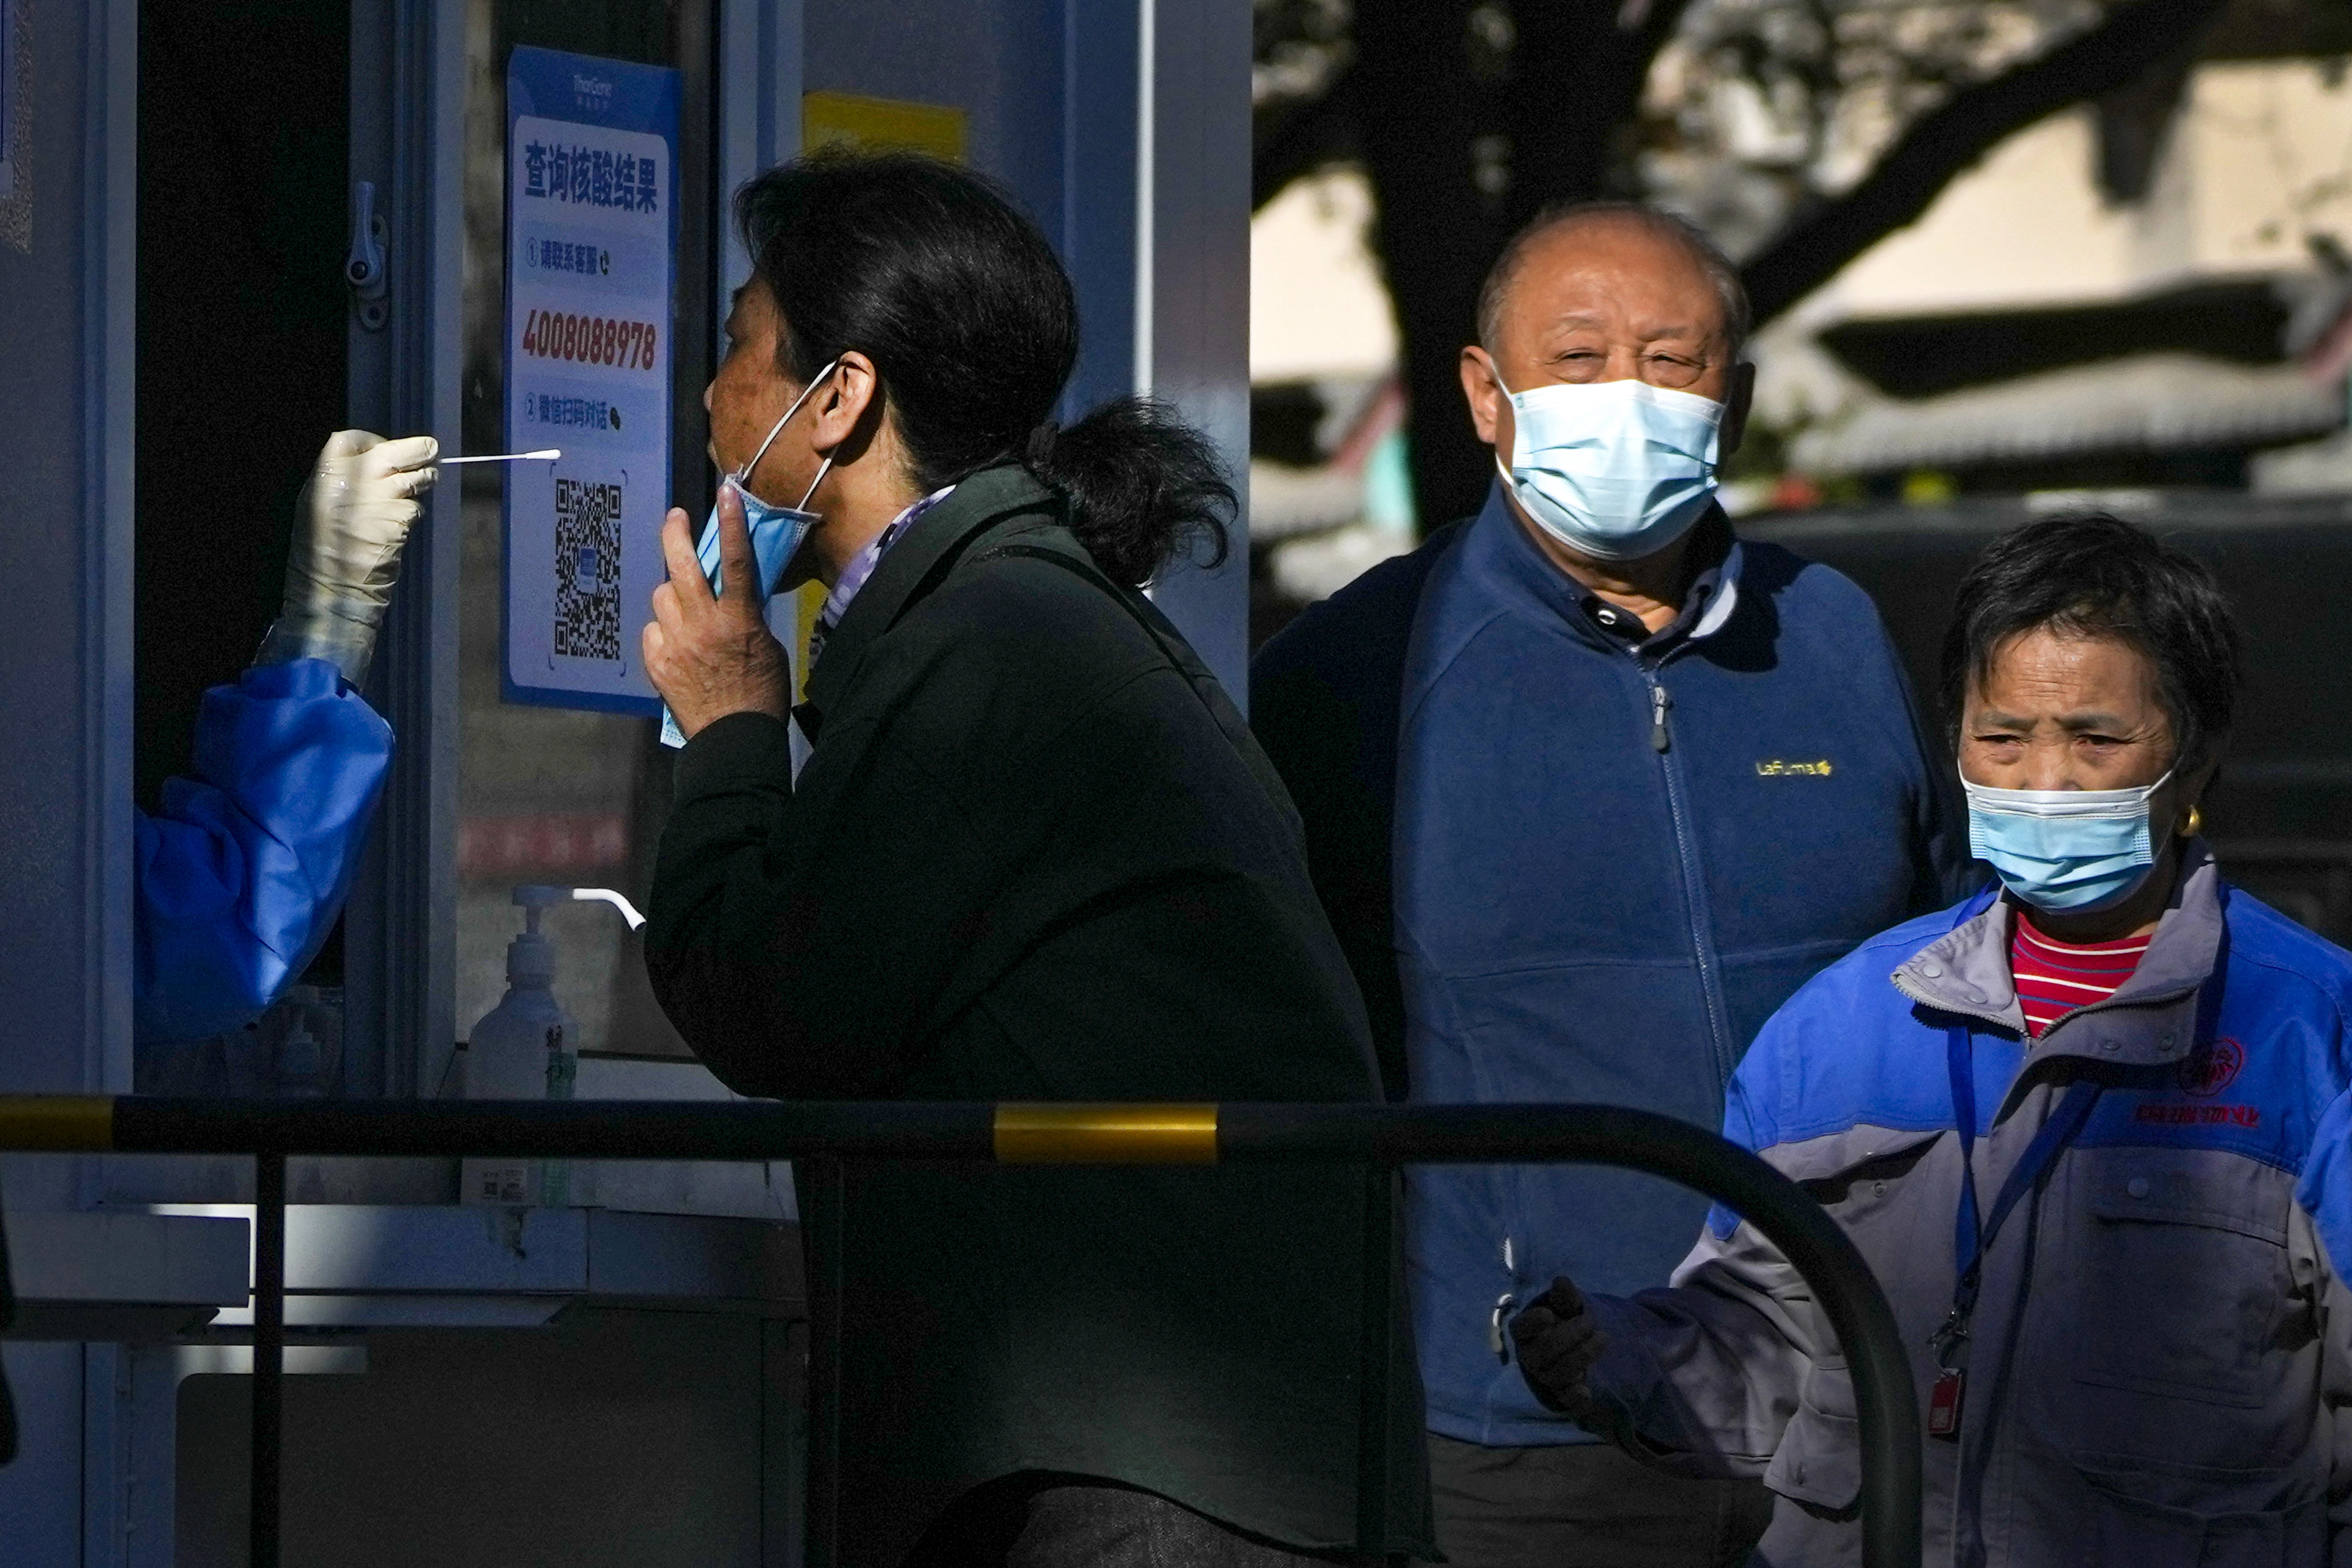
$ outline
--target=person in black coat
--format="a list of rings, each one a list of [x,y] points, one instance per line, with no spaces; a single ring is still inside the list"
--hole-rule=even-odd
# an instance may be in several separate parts
[[[780,166],[745,187],[736,211],[755,268],[730,319],[730,350],[709,392],[714,458],[734,474],[719,502],[720,594],[707,585],[682,512],[671,512],[646,665],[685,732],[645,945],[656,993],[682,1034],[725,1082],[751,1095],[972,1100],[1371,1101],[1379,1087],[1361,1001],[1307,879],[1296,810],[1229,699],[1138,588],[1192,541],[1220,549],[1230,495],[1206,441],[1150,404],[1122,399],[1059,431],[1049,419],[1076,353],[1072,288],[1043,237],[982,176],[912,154],[828,155]],[[1355,1548],[1366,1215],[1361,1171],[866,1166],[803,1204],[839,1204],[838,1255],[812,1258],[842,1289],[840,1562],[1271,1563]],[[763,529],[807,530],[793,568],[831,586],[804,702],[791,706],[786,656],[763,625],[743,495]],[[1407,1337],[1391,1357],[1389,1551],[1431,1551],[1419,1391]]]

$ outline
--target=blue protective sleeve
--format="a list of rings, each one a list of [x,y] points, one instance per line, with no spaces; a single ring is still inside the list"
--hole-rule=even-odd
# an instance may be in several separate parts
[[[204,697],[196,733],[193,775],[166,781],[159,816],[138,815],[134,862],[134,1005],[136,1039],[141,1043],[200,1037],[236,1027],[258,1013],[315,956],[347,894],[392,753],[391,730],[326,661],[307,658],[253,667],[235,687],[214,688]]]

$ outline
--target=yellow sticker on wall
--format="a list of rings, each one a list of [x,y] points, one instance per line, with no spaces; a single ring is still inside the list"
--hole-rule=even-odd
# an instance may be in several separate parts
[[[847,144],[866,150],[908,149],[960,163],[966,159],[968,116],[963,109],[828,91],[813,91],[803,95],[803,149],[811,152],[828,145]]]

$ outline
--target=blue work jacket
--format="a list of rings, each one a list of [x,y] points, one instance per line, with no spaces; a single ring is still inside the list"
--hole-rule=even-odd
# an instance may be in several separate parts
[[[1764,1019],[1813,973],[1887,924],[1941,902],[1968,878],[1965,843],[1896,657],[1868,597],[1840,574],[1768,544],[1729,542],[1721,518],[1709,520],[1722,557],[1712,595],[1673,633],[1633,646],[1596,626],[1579,585],[1544,556],[1496,489],[1480,516],[1372,573],[1295,624],[1261,654],[1255,724],[1307,817],[1312,868],[1369,995],[1386,984],[1396,1001],[1370,1011],[1398,1036],[1411,1100],[1426,1102],[1588,1101],[1633,1106],[1717,1127],[1726,1083]],[[1664,1283],[1706,1209],[1699,1196],[1618,1170],[1540,1167],[1419,1167],[1407,1179],[1408,1262],[1431,1428],[1458,1439],[1501,1447],[1577,1443],[1589,1435],[1539,1406],[1500,1350],[1501,1321],[1560,1274],[1618,1293]],[[1384,727],[1390,756],[1384,814],[1365,810],[1361,784],[1335,788],[1333,758],[1373,749]],[[1385,910],[1352,881],[1384,826]]]
[[[1954,1308],[1964,1170],[1985,1215],[2021,1167],[2021,1200],[1984,1248],[1954,1433],[1925,1443],[1925,1561],[1995,1568],[2315,1565],[2352,1558],[2352,957],[2228,884],[2198,840],[2145,954],[2122,987],[2029,1037],[2010,968],[2014,908],[1982,897],[1877,936],[1805,986],[1763,1030],[1735,1078],[1724,1132],[1812,1192],[1853,1242],[1885,1290],[1910,1360],[1923,1425],[1942,1371],[1931,1341]],[[1591,1379],[1604,1425],[1653,1462],[1693,1475],[1759,1476],[1781,1500],[1754,1561],[1832,1568],[1858,1563],[1861,1445],[1848,1363],[1813,1292],[1753,1226],[1718,1209],[1668,1288],[1592,1303],[1610,1344]],[[2027,1152],[2085,1079],[2100,1086],[2084,1121],[2035,1178]],[[1954,1068],[1963,1062],[1974,1146],[1963,1143]]]
[[[259,1013],[317,954],[348,892],[393,751],[392,731],[327,661],[307,658],[252,667],[236,684],[207,690],[200,710],[191,774],[167,780],[157,815],[137,814],[134,857],[134,1030],[138,1044],[198,1038],[237,1027]]]

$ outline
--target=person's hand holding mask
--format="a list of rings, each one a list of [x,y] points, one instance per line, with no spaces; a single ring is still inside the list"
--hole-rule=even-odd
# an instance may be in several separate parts
[[[408,533],[423,512],[419,500],[436,481],[437,441],[427,436],[389,440],[362,430],[342,430],[330,437],[299,500],[280,616],[268,633],[257,663],[317,657],[336,664],[352,685],[363,683]]]
[[[698,556],[687,512],[673,508],[661,535],[669,576],[653,594],[654,620],[643,629],[642,649],[646,671],[687,739],[718,719],[740,711],[761,711],[781,720],[789,712],[791,682],[788,657],[763,620],[764,592],[740,494],[731,486],[722,487],[717,503],[720,590],[715,595]]]

